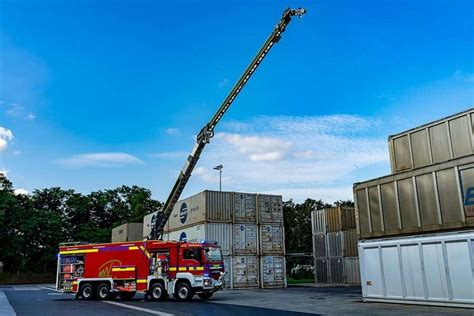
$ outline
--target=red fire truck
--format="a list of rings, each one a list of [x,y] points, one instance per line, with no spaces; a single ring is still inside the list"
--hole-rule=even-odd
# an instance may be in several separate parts
[[[122,299],[131,299],[137,292],[142,293],[154,300],[162,300],[172,295],[178,300],[182,301],[191,300],[195,293],[202,299],[208,299],[217,291],[223,287],[224,268],[221,250],[217,243],[204,242],[199,243],[171,242],[150,240],[146,241],[99,244],[85,244],[76,243],[62,244],[59,249],[56,288],[67,293],[76,293],[76,297],[81,297],[86,300],[97,299],[104,300],[118,296]]]

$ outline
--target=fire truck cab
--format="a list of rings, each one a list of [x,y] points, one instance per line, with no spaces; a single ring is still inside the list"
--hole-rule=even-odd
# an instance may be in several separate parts
[[[202,299],[207,299],[224,286],[223,280],[224,268],[221,250],[217,243],[202,242],[198,243],[191,243],[172,241],[160,241],[151,240],[147,241],[95,244],[68,243],[60,245],[57,270],[56,288],[66,293],[75,293],[77,297],[81,297],[86,300],[97,299],[103,300],[118,297],[122,299],[131,299],[137,292],[142,293],[154,300],[162,300],[172,295],[179,301],[191,300],[195,293]]]

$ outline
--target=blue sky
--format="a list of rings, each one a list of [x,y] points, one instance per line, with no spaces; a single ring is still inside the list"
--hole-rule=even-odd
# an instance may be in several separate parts
[[[212,167],[223,163],[223,188],[227,190],[280,193],[287,199],[322,198],[327,201],[351,198],[351,183],[389,174],[387,136],[441,117],[470,108],[474,103],[474,1],[183,1],[2,1],[0,6],[0,169],[6,171],[16,188],[31,191],[38,188],[59,186],[84,192],[135,184],[150,188],[156,198],[164,200],[194,143],[194,135],[208,120],[270,32],[286,6],[307,8],[306,17],[292,21],[282,39],[273,49],[217,128],[213,142],[206,148],[185,192],[185,196],[207,189],[218,189],[218,175]]]

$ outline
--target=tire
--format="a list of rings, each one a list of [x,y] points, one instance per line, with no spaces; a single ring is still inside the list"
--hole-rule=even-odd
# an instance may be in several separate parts
[[[130,300],[135,296],[136,292],[119,292],[118,296],[123,300]]]
[[[80,288],[80,296],[85,300],[91,300],[95,299],[95,294],[93,285],[90,283],[84,283],[86,284],[82,284]]]
[[[156,301],[160,301],[165,299],[167,297],[167,293],[166,292],[163,285],[160,283],[154,283],[149,292],[149,294],[152,300]]]
[[[180,282],[176,288],[175,294],[175,298],[179,301],[190,301],[192,298],[194,294],[193,290],[192,289],[188,283],[184,282],[181,283]]]
[[[96,297],[100,300],[106,300],[110,298],[111,296],[110,289],[110,285],[107,283],[101,283],[97,288],[96,293]]]
[[[208,291],[206,292],[198,293],[198,295],[202,300],[206,300],[211,298],[213,294],[213,292]]]

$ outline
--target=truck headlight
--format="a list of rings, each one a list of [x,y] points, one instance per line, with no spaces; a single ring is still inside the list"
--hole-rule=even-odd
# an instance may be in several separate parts
[[[204,287],[208,287],[212,285],[212,280],[210,279],[204,279],[203,283]]]

